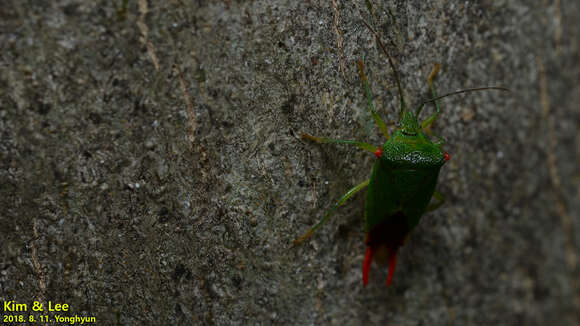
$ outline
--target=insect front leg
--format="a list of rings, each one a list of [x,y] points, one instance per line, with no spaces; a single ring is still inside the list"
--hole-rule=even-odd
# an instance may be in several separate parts
[[[333,206],[322,220],[315,225],[309,230],[300,237],[294,241],[294,246],[298,245],[308,238],[325,222],[329,219],[331,215],[335,212],[337,208],[344,204],[345,201],[358,192],[368,186],[370,179],[365,181],[354,187],[344,194]]]
[[[421,129],[425,131],[425,130],[431,126],[438,116],[440,112],[440,108],[438,99],[434,101],[436,108],[436,112],[423,121],[421,123]],[[436,62],[432,71],[429,75],[427,79],[427,82],[434,98],[437,98],[437,93],[435,88],[433,84],[433,80],[436,76],[438,73],[440,65]]]
[[[371,92],[370,87],[366,78],[363,67],[363,63],[360,59],[357,63],[358,63],[359,70],[363,86],[363,89],[366,95],[370,112],[377,125],[386,138],[389,139],[390,137],[388,130],[384,122],[376,112],[372,100],[372,96]]]
[[[435,190],[432,197],[438,200],[438,202],[433,204],[429,204],[426,209],[426,212],[434,211],[444,204],[445,200],[442,194]]]

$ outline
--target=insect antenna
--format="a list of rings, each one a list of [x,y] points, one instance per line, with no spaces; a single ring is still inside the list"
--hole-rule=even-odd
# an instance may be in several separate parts
[[[401,112],[400,114],[402,115],[406,107],[401,86],[398,72],[393,63],[393,61],[390,55],[387,51],[380,38],[376,31],[363,19],[362,20],[363,22],[368,29],[373,33],[383,52],[384,52],[388,59],[388,61],[394,73],[400,97],[401,107]],[[361,10],[361,18],[363,14]]]
[[[511,92],[511,90],[507,88],[503,87],[481,87],[477,88],[474,88],[464,89],[445,94],[444,95],[433,98],[426,100],[425,100],[421,103],[421,107],[425,104],[453,95],[477,91],[490,90],[499,90],[504,91]]]

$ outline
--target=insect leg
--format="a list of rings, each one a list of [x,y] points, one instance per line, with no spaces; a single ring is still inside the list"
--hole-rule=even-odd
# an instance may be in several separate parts
[[[349,144],[354,145],[364,150],[375,153],[377,149],[375,146],[367,143],[355,141],[353,140],[343,140],[333,139],[321,137],[316,137],[306,133],[301,134],[301,139],[307,139],[313,141],[317,143],[338,143]]]
[[[436,99],[434,102],[436,107],[436,112],[423,121],[421,123],[421,129],[424,130],[428,128],[436,119],[440,112],[440,108],[439,103]],[[427,82],[433,95],[433,98],[437,98],[437,93],[433,84],[433,80],[436,76],[439,70],[439,64],[435,63],[434,67],[427,79]]]
[[[300,237],[294,241],[294,245],[298,245],[311,236],[323,223],[327,221],[330,217],[336,210],[339,207],[347,200],[352,196],[369,185],[370,178],[354,187],[344,194],[333,206],[328,212],[324,218],[305,233]]]
[[[373,118],[381,131],[385,136],[389,140],[390,136],[386,125],[379,115],[376,112],[372,101],[372,97],[369,85],[363,70],[363,64],[362,60],[358,60],[358,64],[364,90],[367,98],[369,109]]]
[[[439,136],[434,134],[431,136],[433,136],[438,139],[437,140],[433,142],[436,145],[440,147],[441,147],[445,144],[445,140]]]
[[[438,200],[438,202],[427,206],[426,211],[427,212],[435,210],[441,206],[442,206],[445,201],[445,200],[442,194],[435,190],[433,194],[433,197]]]

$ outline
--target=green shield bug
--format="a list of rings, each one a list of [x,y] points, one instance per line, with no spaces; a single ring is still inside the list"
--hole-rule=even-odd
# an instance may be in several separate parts
[[[425,212],[431,211],[442,205],[444,201],[443,196],[435,190],[440,169],[450,158],[449,154],[441,149],[443,141],[431,141],[426,133],[440,113],[439,99],[454,94],[490,89],[510,91],[502,87],[486,87],[466,89],[438,96],[432,81],[438,73],[439,65],[436,65],[426,80],[434,98],[422,102],[414,113],[406,107],[398,74],[392,59],[375,31],[363,19],[363,22],[374,35],[377,42],[386,56],[395,78],[401,103],[400,115],[396,130],[390,135],[387,126],[374,109],[370,88],[365,75],[362,61],[358,61],[359,70],[370,113],[381,131],[387,139],[383,146],[378,148],[370,144],[352,140],[340,140],[314,136],[304,133],[300,138],[320,143],[339,143],[352,145],[375,154],[376,158],[370,178],[349,190],[335,203],[322,220],[315,225],[299,238],[294,241],[294,245],[298,245],[308,238],[349,198],[364,188],[368,188],[364,213],[364,225],[366,252],[363,264],[363,286],[368,283],[370,269],[373,259],[382,266],[388,262],[387,286],[391,284],[394,274],[398,249],[402,246]],[[435,112],[419,123],[418,118],[423,106],[434,101]],[[437,199],[435,203],[430,203],[432,198]]]

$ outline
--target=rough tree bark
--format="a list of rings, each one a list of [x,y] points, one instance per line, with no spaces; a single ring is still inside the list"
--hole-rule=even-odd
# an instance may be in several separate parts
[[[580,209],[579,190],[580,8],[577,1],[207,1],[12,1],[0,7],[0,268],[0,301],[69,303],[71,315],[95,316],[98,324],[225,325],[247,324],[280,325],[332,324],[343,325],[578,325],[580,306],[580,273],[577,263]],[[366,107],[355,62],[364,59],[378,112],[388,121],[396,121],[399,106],[393,73],[362,21],[360,11],[383,37],[401,75],[407,100],[416,105],[429,94],[425,79],[436,61],[443,67],[436,81],[440,94],[462,88],[493,85],[509,86],[513,93],[479,92],[445,99],[433,132],[444,138],[451,159],[442,170],[439,189],[448,200],[441,209],[425,215],[400,254],[393,286],[385,288],[386,269],[373,266],[369,286],[362,288],[361,271],[364,252],[362,221],[364,194],[357,195],[300,248],[290,248],[290,242],[315,223],[340,195],[369,176],[374,156],[346,146],[309,144],[298,139],[299,133],[383,143]]]

